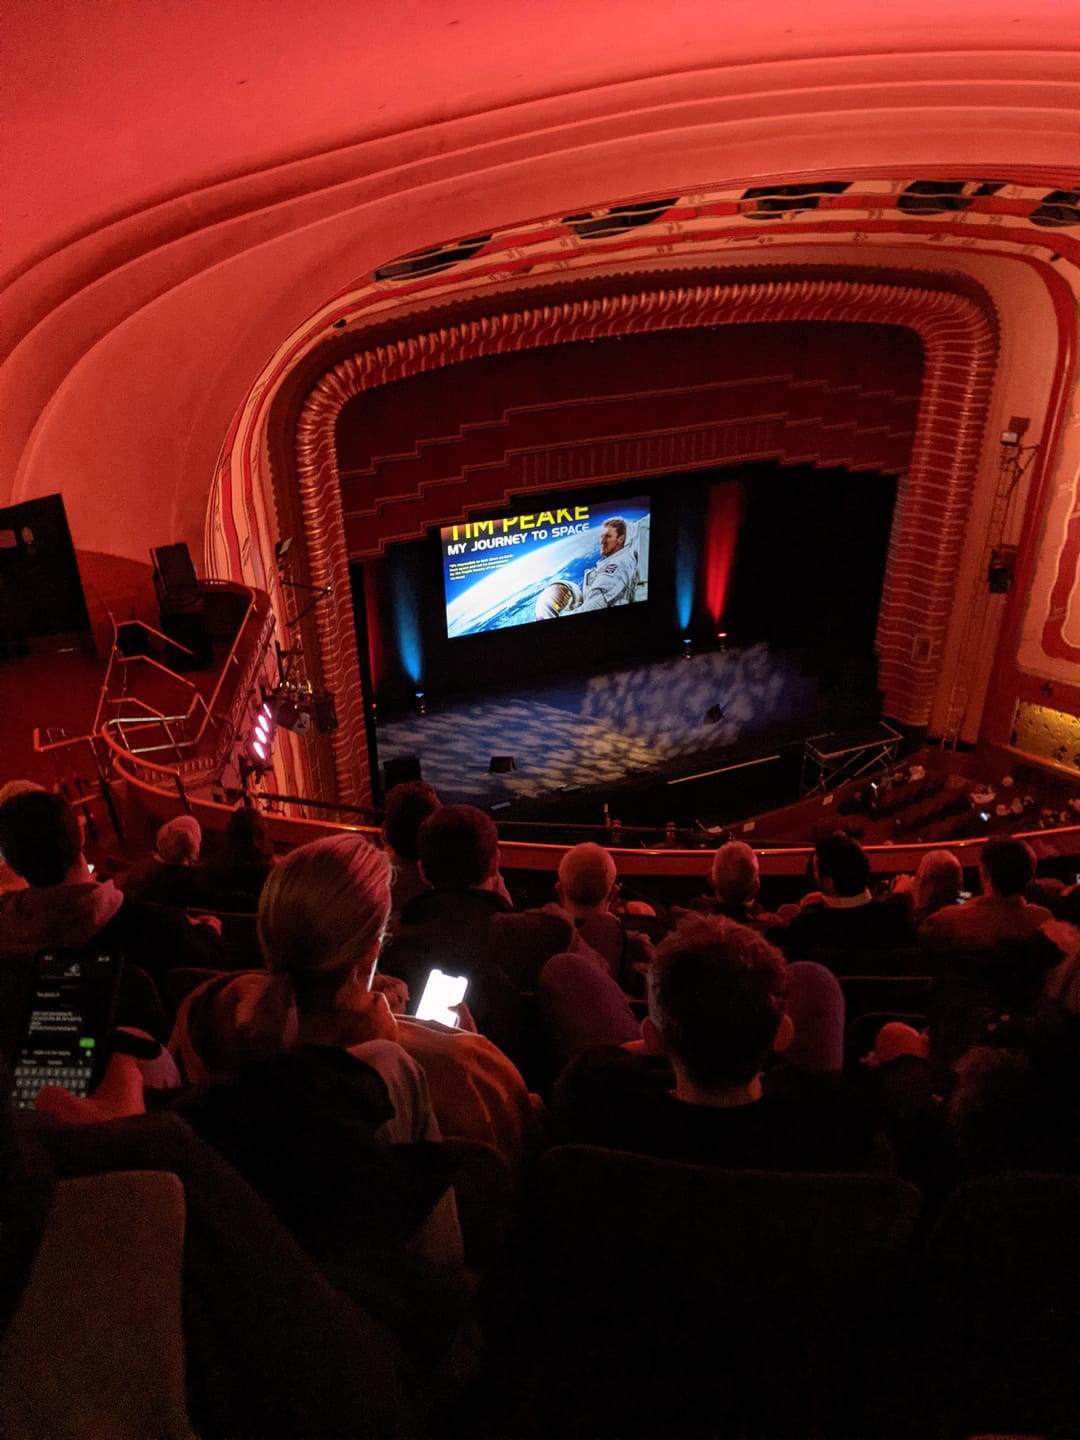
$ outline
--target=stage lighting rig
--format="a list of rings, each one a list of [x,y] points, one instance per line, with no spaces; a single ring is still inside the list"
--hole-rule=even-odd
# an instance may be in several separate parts
[[[277,715],[273,697],[268,696],[260,706],[253,724],[244,744],[241,760],[241,768],[242,774],[246,763],[248,771],[259,774],[272,767],[271,757],[274,737],[277,727]]]
[[[278,727],[302,736],[310,732],[313,722],[316,729],[322,734],[333,733],[338,727],[335,696],[329,691],[315,691],[300,685],[280,684],[268,698]]]

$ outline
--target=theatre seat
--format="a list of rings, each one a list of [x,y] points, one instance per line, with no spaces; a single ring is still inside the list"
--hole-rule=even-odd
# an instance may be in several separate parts
[[[927,1245],[928,1325],[927,1352],[934,1362],[939,1412],[953,1420],[947,1436],[968,1436],[978,1429],[1055,1436],[1080,1436],[1080,1176],[1015,1172],[981,1177],[962,1184],[948,1197]]]
[[[920,1193],[906,1182],[882,1175],[834,1175],[728,1171],[581,1146],[566,1146],[548,1152],[539,1169],[545,1247],[542,1279],[549,1333],[557,1338],[543,1376],[546,1393],[556,1393],[573,1418],[566,1433],[621,1436],[665,1433],[674,1424],[680,1434],[804,1434],[816,1423],[826,1434],[861,1434],[870,1398],[860,1378],[874,1376],[874,1411],[883,1388],[903,1381],[890,1371],[899,1316],[900,1271],[923,1203]],[[865,1433],[890,1434],[879,1419]]]
[[[55,1190],[44,1233],[18,1309],[0,1344],[0,1432],[9,1440],[61,1437],[73,1440],[186,1440],[194,1434],[186,1411],[185,1350],[181,1319],[182,1266],[185,1224],[185,1192],[177,1175],[152,1172],[120,1172],[62,1181]]]

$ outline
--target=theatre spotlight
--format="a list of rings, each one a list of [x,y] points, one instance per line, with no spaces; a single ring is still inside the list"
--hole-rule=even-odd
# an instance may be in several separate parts
[[[421,716],[425,716],[427,712],[425,697],[425,692],[417,690],[414,695],[417,713]]]
[[[683,658],[687,660],[691,660],[693,651],[691,637],[685,636],[681,640]]]
[[[717,630],[716,637],[720,651],[727,651],[728,632],[725,630]]]
[[[708,724],[716,724],[724,718],[724,711],[719,704],[713,704],[705,713],[703,723]]]
[[[276,729],[275,705],[268,698],[260,707],[244,747],[246,758],[259,770],[270,768],[271,756],[274,734]]]

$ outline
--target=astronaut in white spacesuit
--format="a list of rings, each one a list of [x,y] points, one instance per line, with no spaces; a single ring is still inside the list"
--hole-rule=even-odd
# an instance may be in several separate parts
[[[636,545],[628,543],[627,522],[621,517],[612,517],[602,525],[600,540],[600,556],[596,565],[585,570],[581,588],[571,582],[551,582],[536,600],[535,614],[537,619],[547,619],[566,613],[577,613],[631,603],[638,581],[638,557]]]

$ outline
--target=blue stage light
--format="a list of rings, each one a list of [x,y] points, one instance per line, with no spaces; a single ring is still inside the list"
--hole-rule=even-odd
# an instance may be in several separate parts
[[[414,685],[418,687],[423,677],[423,666],[419,614],[412,594],[401,594],[396,598],[393,620],[398,650],[403,667]]]
[[[678,625],[684,631],[689,627],[693,613],[701,550],[701,523],[694,524],[695,518],[687,514],[680,523],[675,566],[675,596]]]

